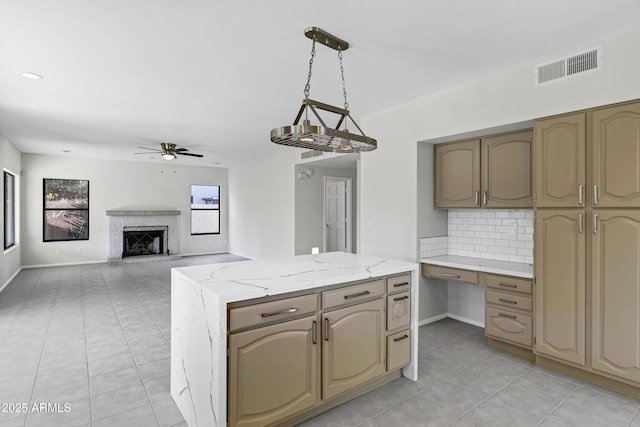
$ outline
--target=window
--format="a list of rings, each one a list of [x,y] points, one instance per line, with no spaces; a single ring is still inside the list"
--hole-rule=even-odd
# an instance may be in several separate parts
[[[53,179],[44,178],[44,223],[43,238],[44,242],[52,241],[89,240],[89,180]]]
[[[196,185],[191,185],[191,235],[210,234],[220,234],[220,186]]]
[[[6,171],[4,173],[4,249],[8,249],[16,244],[16,196],[15,175],[14,175]]]

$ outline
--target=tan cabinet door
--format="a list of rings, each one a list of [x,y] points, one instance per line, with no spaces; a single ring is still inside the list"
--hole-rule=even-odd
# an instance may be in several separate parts
[[[365,382],[385,372],[384,303],[382,299],[372,301],[329,312],[323,314],[323,336],[322,347],[323,389],[322,393],[323,399],[328,399]]]
[[[435,153],[435,208],[458,208],[479,207],[480,199],[480,139],[457,143],[436,145],[434,149]]]
[[[585,113],[579,113],[559,117],[535,121],[535,183],[536,207],[577,207],[584,206],[587,188],[585,186]]]
[[[482,139],[481,148],[482,170],[482,206],[489,208],[529,208],[533,206],[532,164],[533,132],[532,130],[496,136]]]
[[[640,207],[640,103],[635,103],[593,111],[593,188],[594,206],[601,207]]]
[[[535,231],[535,274],[536,278],[535,297],[536,302],[535,329],[536,342],[534,346],[536,353],[584,366],[585,362],[585,232],[584,213],[580,211],[540,211],[536,212]]]
[[[634,381],[640,382],[640,211],[598,211],[593,227],[592,254],[592,364],[593,369]]]
[[[245,332],[229,335],[229,426],[263,426],[310,407],[318,401],[319,389],[318,385],[319,371],[319,332],[316,316],[290,321]]]

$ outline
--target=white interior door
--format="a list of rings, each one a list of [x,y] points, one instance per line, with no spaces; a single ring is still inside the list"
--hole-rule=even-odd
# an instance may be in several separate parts
[[[326,179],[325,184],[325,224],[326,222],[325,249],[326,252],[339,251],[351,252],[350,223],[350,182],[346,179]]]

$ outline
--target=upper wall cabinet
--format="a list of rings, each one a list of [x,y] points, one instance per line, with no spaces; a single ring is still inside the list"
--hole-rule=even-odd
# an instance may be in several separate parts
[[[435,208],[531,208],[533,204],[531,176],[532,132],[529,130],[456,143],[435,145],[435,164]]]
[[[481,143],[482,177],[481,181],[483,189],[482,198],[482,206],[489,208],[524,208],[533,206],[533,189],[531,177],[532,150],[533,136],[531,130],[527,131],[483,138]]]
[[[535,152],[535,167],[536,207],[579,207],[584,206],[585,194],[585,113],[578,113],[564,116],[536,121],[535,128],[536,147]]]
[[[480,140],[469,141],[435,146],[435,163],[434,167],[435,173],[435,208],[468,208],[479,207],[480,187]]]
[[[592,114],[593,144],[592,166],[593,170],[593,207],[640,207],[640,102],[594,110]]]

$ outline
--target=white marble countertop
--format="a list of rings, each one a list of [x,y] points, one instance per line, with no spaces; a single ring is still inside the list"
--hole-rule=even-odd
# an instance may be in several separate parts
[[[310,255],[234,262],[175,268],[173,273],[182,275],[217,295],[221,302],[232,302],[327,286],[417,270],[419,264],[364,255],[339,252],[332,252]]]
[[[419,259],[420,263],[430,264],[463,269],[490,273],[506,275],[524,278],[533,278],[533,268],[532,264],[519,263],[480,258],[451,255],[444,255],[440,256]]]

